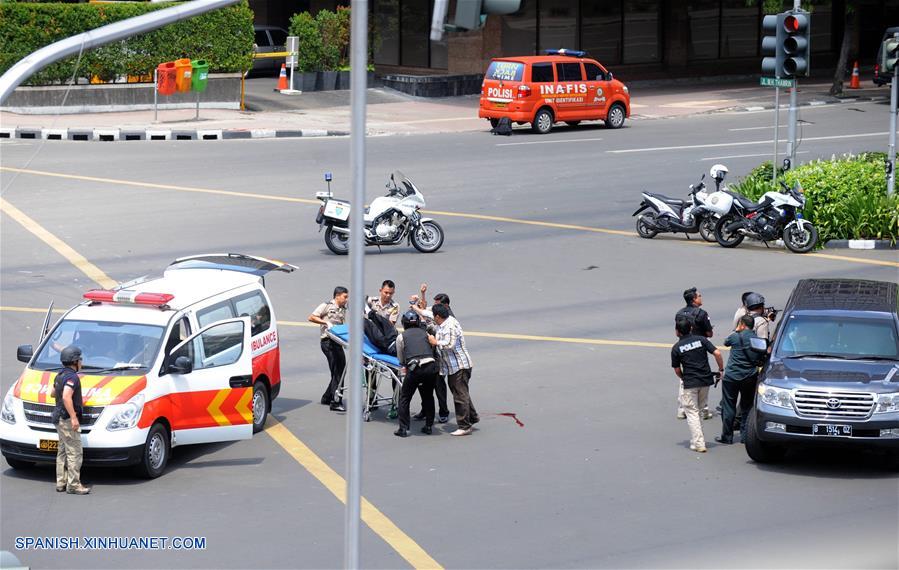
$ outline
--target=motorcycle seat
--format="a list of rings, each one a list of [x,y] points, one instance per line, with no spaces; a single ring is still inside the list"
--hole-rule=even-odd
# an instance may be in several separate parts
[[[662,201],[669,205],[680,206],[685,205],[686,201],[681,199],[673,198],[658,193],[654,193],[646,192],[647,195]]]
[[[737,193],[728,191],[727,193],[731,195],[737,203],[741,205],[746,211],[752,212],[761,209],[766,204],[759,204]]]

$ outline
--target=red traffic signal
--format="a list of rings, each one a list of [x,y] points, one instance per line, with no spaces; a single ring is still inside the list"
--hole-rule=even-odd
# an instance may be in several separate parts
[[[785,30],[789,33],[794,33],[800,31],[800,22],[796,15],[788,15],[784,20],[784,26]]]

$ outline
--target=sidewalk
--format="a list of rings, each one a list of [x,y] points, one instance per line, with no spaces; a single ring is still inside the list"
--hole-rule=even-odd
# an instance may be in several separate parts
[[[155,123],[153,110],[65,115],[23,115],[0,111],[0,138],[73,138],[77,140],[138,140],[142,138],[181,139],[258,138],[308,136],[346,136],[350,129],[350,91],[315,92],[287,95],[272,92],[273,78],[260,78],[247,81],[247,105],[248,111],[201,109],[199,121],[194,120],[195,111],[191,109],[161,110]],[[726,111],[774,109],[774,88],[760,87],[757,80],[723,84],[707,81],[686,85],[657,84],[636,82],[630,85],[632,108],[631,120],[638,121]],[[367,90],[367,132],[373,136],[488,130],[489,126],[485,120],[477,118],[478,99],[476,95],[436,99],[412,97],[389,89],[376,88]],[[845,90],[842,99],[828,95],[830,84],[818,82],[799,86],[798,99],[800,106],[843,103],[861,100],[889,100],[889,86],[875,87],[867,80],[862,82],[863,89]],[[786,90],[781,91],[781,104],[784,109],[790,100]]]

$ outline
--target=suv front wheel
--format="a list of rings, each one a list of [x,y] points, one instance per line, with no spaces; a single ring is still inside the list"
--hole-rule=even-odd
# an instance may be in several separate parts
[[[758,438],[758,415],[755,410],[751,410],[749,419],[747,423],[747,432],[745,440],[745,448],[748,455],[754,462],[762,464],[769,463],[775,463],[783,459],[786,450],[780,446],[762,441]]]
[[[545,108],[543,108],[537,112],[532,123],[532,130],[539,134],[548,134],[552,129],[554,120],[551,111]]]

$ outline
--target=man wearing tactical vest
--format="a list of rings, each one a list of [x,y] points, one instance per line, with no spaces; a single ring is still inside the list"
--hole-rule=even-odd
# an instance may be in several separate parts
[[[410,427],[410,400],[416,389],[419,391],[426,423],[421,432],[431,435],[435,414],[434,398],[433,394],[439,371],[439,367],[435,357],[434,350],[428,340],[428,333],[421,326],[420,316],[414,311],[409,310],[402,317],[402,324],[405,330],[396,340],[397,356],[405,373],[402,383],[399,402],[399,428],[394,432],[397,437],[407,437]]]
[[[80,422],[83,411],[83,399],[80,378],[77,373],[82,369],[82,354],[80,348],[73,345],[63,349],[60,355],[60,360],[64,367],[57,375],[54,382],[55,407],[51,418],[56,427],[59,438],[56,465],[56,491],[70,494],[83,495],[90,493],[90,487],[83,486],[80,480],[80,471],[83,459],[83,451],[80,430]]]
[[[675,314],[675,324],[680,319],[689,320],[692,324],[692,333],[702,337],[711,338],[713,334],[713,328],[708,314],[702,307],[702,296],[695,286],[684,291],[683,296],[686,305]],[[683,383],[681,381],[678,393],[678,406],[676,415],[678,419],[687,419],[682,401],[684,393]],[[715,417],[708,408],[707,400],[701,400],[700,405],[700,415],[702,419],[707,420]]]

